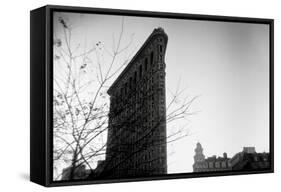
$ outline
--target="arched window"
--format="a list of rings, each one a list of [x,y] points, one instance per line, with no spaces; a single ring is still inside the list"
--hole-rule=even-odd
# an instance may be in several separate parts
[[[125,94],[127,94],[128,90],[128,85],[129,84],[125,83]]]
[[[142,77],[142,65],[140,65],[139,68],[139,79],[143,78]]]
[[[137,81],[137,71],[135,71],[134,76],[134,85],[136,85]]]
[[[119,88],[116,92],[116,103],[118,103],[120,98],[120,93]]]
[[[154,61],[153,62],[154,58],[154,53],[152,51],[150,54],[150,65],[152,65]]]
[[[162,45],[159,45],[159,52],[162,53],[163,49]]]
[[[133,81],[132,77],[130,77],[129,82],[129,89],[132,89],[132,81]]]
[[[121,91],[121,95],[120,93],[122,100],[124,96],[124,88],[122,86]]]
[[[148,58],[145,58],[145,71],[147,71],[148,67]]]

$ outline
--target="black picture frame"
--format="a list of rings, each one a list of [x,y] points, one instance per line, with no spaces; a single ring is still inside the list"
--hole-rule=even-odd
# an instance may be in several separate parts
[[[30,69],[31,73],[30,80],[30,146],[30,180],[38,184],[49,187],[88,184],[108,183],[121,182],[143,181],[169,179],[190,178],[203,177],[237,175],[267,173],[274,173],[274,19],[269,19],[221,16],[176,13],[156,12],[128,10],[107,9],[101,8],[78,7],[47,5],[46,6],[30,11]],[[269,95],[270,133],[270,168],[265,170],[249,171],[232,171],[212,172],[192,173],[170,174],[157,176],[133,178],[98,180],[90,180],[52,181],[52,151],[53,147],[52,132],[52,93],[53,87],[52,83],[53,75],[53,42],[53,11],[58,11],[78,13],[93,13],[111,15],[121,15],[130,16],[149,17],[198,20],[210,21],[265,24],[269,25],[269,43],[270,56],[269,75]]]

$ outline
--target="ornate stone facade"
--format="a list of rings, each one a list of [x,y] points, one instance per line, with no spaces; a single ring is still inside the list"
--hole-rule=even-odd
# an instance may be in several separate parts
[[[269,153],[258,153],[256,152],[254,147],[244,147],[242,152],[235,154],[232,158],[228,158],[226,153],[223,154],[223,157],[216,157],[215,155],[211,157],[206,158],[203,154],[203,149],[200,143],[197,143],[197,145],[195,151],[194,161],[193,168],[193,172],[202,172],[221,171],[240,170],[247,171],[256,170],[269,169],[270,167],[270,157]]]
[[[206,158],[205,157],[203,153],[203,149],[200,143],[197,143],[197,147],[196,145],[194,160],[193,169],[194,172],[201,172],[218,171],[222,171],[231,170],[231,167],[229,161],[230,159],[228,158],[226,153],[223,154],[223,157],[218,157],[214,156]]]
[[[154,30],[134,57],[108,90],[110,97],[110,107],[108,133],[107,144],[106,158],[102,165],[103,166],[100,172],[100,177],[128,177],[167,174],[166,126],[165,69],[165,55],[168,38],[166,34],[162,28],[158,28]]]

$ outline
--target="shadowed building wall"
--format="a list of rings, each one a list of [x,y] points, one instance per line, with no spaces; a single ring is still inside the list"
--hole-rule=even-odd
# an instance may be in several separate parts
[[[107,144],[106,158],[103,164],[99,175],[105,177],[125,177],[167,174],[167,160],[166,137],[166,114],[165,81],[165,54],[168,37],[162,28],[156,28],[151,34],[127,66],[108,90],[110,97],[110,105],[109,122]]]

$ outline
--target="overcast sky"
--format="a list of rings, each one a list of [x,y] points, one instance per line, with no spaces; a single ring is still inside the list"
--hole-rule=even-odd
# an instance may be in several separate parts
[[[145,41],[155,27],[162,27],[169,37],[166,54],[166,87],[171,90],[175,90],[180,78],[181,88],[187,88],[185,94],[191,97],[201,95],[192,105],[192,111],[201,111],[195,115],[189,117],[189,123],[182,121],[169,125],[168,129],[172,130],[183,124],[190,135],[168,146],[168,173],[192,172],[194,149],[198,141],[203,145],[205,156],[220,155],[226,151],[230,157],[241,151],[244,146],[254,146],[258,152],[269,151],[269,26],[262,24],[253,24],[222,22],[166,19],[139,17],[126,17],[124,19],[124,35],[122,41],[122,46],[127,45],[133,38],[133,42],[128,49],[117,61],[122,62],[126,56],[132,56]],[[60,36],[61,31],[56,20],[61,15],[72,25],[74,44],[80,42],[86,42],[88,46],[99,41],[110,48],[113,38],[117,38],[120,31],[122,16],[115,16],[88,14],[66,13],[55,14],[54,32],[56,36]],[[167,89],[167,100],[170,100]]]

